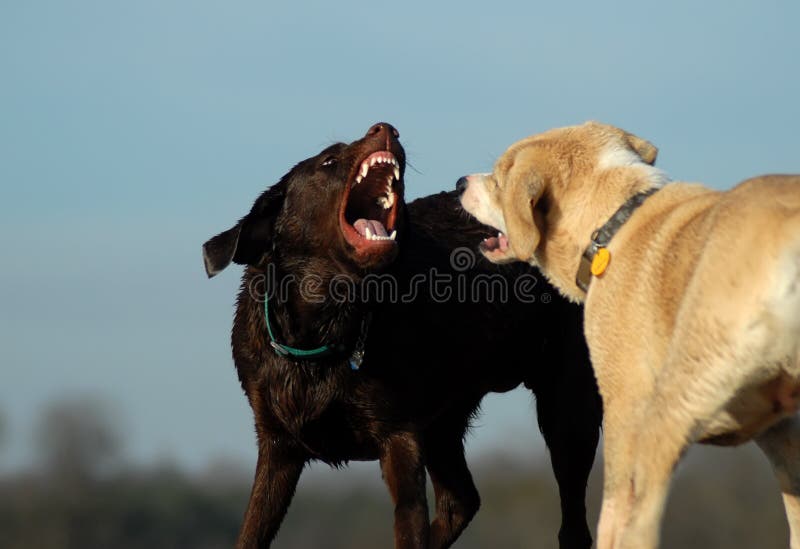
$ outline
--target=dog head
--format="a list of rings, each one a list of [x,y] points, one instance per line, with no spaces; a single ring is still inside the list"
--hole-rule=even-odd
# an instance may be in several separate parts
[[[404,196],[405,153],[398,140],[399,134],[395,128],[384,122],[371,127],[364,137],[349,144],[339,143],[331,145],[315,156],[300,162],[276,183],[257,198],[249,213],[231,228],[208,240],[203,246],[203,254],[207,275],[212,277],[228,266],[231,262],[259,267],[279,251],[281,261],[287,264],[312,258],[328,258],[355,271],[378,268],[390,262],[397,253],[397,233]]]
[[[459,181],[462,207],[481,221],[500,230],[498,236],[484,240],[481,246],[482,253],[490,260],[497,263],[519,260],[536,265],[567,295],[578,299],[583,293],[574,286],[575,269],[592,233],[635,191],[660,182],[664,175],[653,167],[657,154],[657,148],[641,138],[615,127],[595,122],[588,122],[579,126],[555,129],[517,141],[497,160],[492,173],[467,176]]]

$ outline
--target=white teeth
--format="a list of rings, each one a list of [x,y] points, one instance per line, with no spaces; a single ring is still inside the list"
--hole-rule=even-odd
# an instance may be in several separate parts
[[[373,235],[371,232],[368,232],[366,238],[367,240],[376,241],[383,241],[394,240],[396,237],[396,231],[393,231],[392,235],[388,236]]]
[[[394,204],[395,200],[395,194],[389,191],[386,196],[381,196],[383,197],[378,198],[377,202],[383,209],[387,209],[391,208]]]
[[[392,175],[387,176],[387,182],[391,185],[394,180],[400,181],[400,169],[398,161],[394,157],[388,156],[375,156],[363,161],[360,167],[358,175],[355,179],[353,185],[360,183],[367,175],[371,167],[376,164],[388,164],[393,166],[393,170]]]
[[[371,231],[369,227],[366,227],[366,232],[365,230],[366,237],[368,240],[372,240],[373,238],[372,232]]]
[[[394,179],[391,175],[387,177],[387,190],[391,190],[391,187],[394,180]]]
[[[356,185],[360,183],[367,174],[369,169],[369,165],[366,161],[361,164],[359,173],[355,180],[353,185]]]

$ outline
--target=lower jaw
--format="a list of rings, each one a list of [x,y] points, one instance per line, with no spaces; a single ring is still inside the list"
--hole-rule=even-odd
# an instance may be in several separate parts
[[[359,263],[386,262],[393,260],[397,253],[398,247],[395,242],[388,241],[384,241],[376,244],[369,244],[365,246],[353,246],[353,255],[355,260]]]
[[[346,243],[351,250],[348,255],[355,263],[361,267],[366,267],[381,266],[390,262],[396,257],[399,247],[396,241],[371,241],[353,242],[349,239],[345,237]]]
[[[479,251],[489,260],[496,263],[505,263],[511,261],[512,259],[510,256],[510,250],[506,249],[504,250],[499,248],[489,249],[479,245]]]

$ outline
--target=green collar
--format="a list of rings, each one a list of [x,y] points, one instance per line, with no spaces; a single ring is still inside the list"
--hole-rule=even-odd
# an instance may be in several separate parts
[[[279,356],[284,357],[288,356],[300,359],[312,359],[328,357],[333,355],[342,354],[346,352],[345,346],[338,344],[329,344],[323,345],[314,349],[307,350],[299,349],[279,343],[275,338],[271,325],[268,301],[268,297],[265,296],[264,303],[264,307],[266,326],[271,346]],[[362,321],[361,332],[355,348],[349,359],[351,369],[358,370],[363,362],[365,342],[370,321],[370,315],[368,312]]]
[[[585,250],[581,258],[576,278],[576,283],[578,287],[587,292],[593,276],[601,276],[610,262],[610,255],[606,247],[613,237],[643,202],[662,187],[654,187],[638,193],[625,202],[603,226],[593,232],[590,243]]]

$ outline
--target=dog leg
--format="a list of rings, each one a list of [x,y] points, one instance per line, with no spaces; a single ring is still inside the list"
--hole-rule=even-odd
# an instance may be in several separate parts
[[[385,444],[380,460],[383,476],[395,505],[394,517],[395,549],[426,549],[428,545],[429,530],[426,494],[426,481],[424,463],[420,441],[416,435],[408,432],[392,435]]]
[[[553,470],[558,484],[561,504],[562,521],[558,536],[560,549],[586,549],[591,547],[592,539],[587,522],[585,503],[587,481],[593,464],[599,437],[600,425],[602,418],[602,406],[590,367],[586,364],[585,372],[580,372],[581,381],[576,373],[557,387],[542,391],[537,396],[537,415],[540,428],[549,449]],[[582,396],[594,394],[595,398],[585,398],[576,402],[575,393]],[[579,381],[587,390],[575,387]]]
[[[632,442],[629,474],[624,480],[627,484],[627,501],[614,512],[624,511],[615,517],[616,526],[622,525],[622,530],[617,532],[616,549],[653,549],[658,546],[661,522],[674,470],[686,449],[704,432],[708,423],[729,401],[731,394],[730,387],[741,387],[745,381],[748,370],[731,366],[730,359],[702,354],[715,349],[699,350],[688,345],[682,345],[679,352],[666,364],[653,384],[653,393],[645,396],[643,409],[640,401],[640,415],[633,416],[628,433]],[[674,372],[695,371],[694,376],[674,375]],[[695,366],[698,362],[705,365],[700,373]]]
[[[269,547],[277,532],[289,506],[306,460],[300,453],[292,450],[291,446],[279,437],[265,437],[260,443],[255,478],[244,520],[236,545],[237,549],[252,549]]]
[[[786,514],[790,529],[791,549],[800,549],[800,416],[795,415],[781,421],[757,437],[756,442],[769,459],[773,466],[781,488]]]
[[[624,524],[622,531],[618,535],[617,549],[655,549],[659,542],[661,520],[668,495],[672,473],[684,451],[689,444],[688,437],[690,428],[677,432],[675,424],[669,426],[673,433],[667,432],[667,425],[652,424],[645,423],[642,427],[648,429],[648,433],[640,434],[634,448],[634,462],[632,474],[629,478],[628,501],[621,516],[617,516],[617,524]]]
[[[618,533],[622,530],[629,502],[628,490],[629,484],[626,480],[629,476],[632,469],[632,453],[631,448],[632,436],[629,430],[620,428],[626,424],[619,421],[620,417],[630,418],[634,414],[635,407],[620,402],[618,398],[612,402],[604,402],[603,418],[604,456],[604,483],[601,510],[597,530],[597,549],[612,549],[616,546]]]
[[[598,531],[598,549],[654,549],[658,544],[660,522],[673,469],[689,442],[693,424],[689,416],[664,412],[671,409],[650,404],[642,411],[643,402],[648,400],[648,394],[643,397],[634,391],[623,391],[609,402],[604,402],[604,445],[605,471],[603,501]],[[639,399],[625,398],[637,394]]]
[[[480,506],[480,496],[475,486],[464,455],[463,436],[471,413],[478,405],[458,409],[458,413],[453,413],[440,420],[425,432],[426,465],[433,485],[436,504],[435,517],[430,526],[429,549],[443,549],[451,546],[466,527],[477,512]]]

